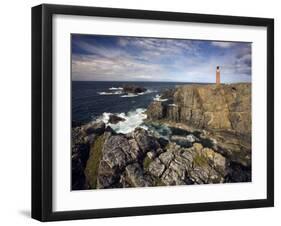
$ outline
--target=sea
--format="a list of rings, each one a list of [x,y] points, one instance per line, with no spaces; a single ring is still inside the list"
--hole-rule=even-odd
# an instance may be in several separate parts
[[[165,101],[165,99],[161,99],[161,93],[168,89],[174,88],[180,85],[189,84],[191,83],[161,82],[123,82],[113,81],[109,82],[93,81],[72,81],[72,124],[85,124],[92,121],[101,120],[108,124],[109,114],[115,114],[127,120],[110,126],[116,131],[122,133],[126,133],[130,132],[139,126],[146,127],[142,124],[146,116],[145,112],[148,106],[153,100],[160,101]],[[134,85],[146,88],[148,90],[142,93],[126,95],[122,92],[122,85]]]

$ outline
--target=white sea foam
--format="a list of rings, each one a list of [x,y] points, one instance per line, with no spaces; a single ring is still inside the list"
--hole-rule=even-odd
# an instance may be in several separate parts
[[[153,99],[155,101],[163,102],[169,100],[167,99],[163,99],[160,97],[162,96],[157,94]]]
[[[99,95],[121,95],[122,93],[122,91],[117,91],[113,92],[98,92]]]
[[[177,107],[177,105],[175,104],[169,104],[169,106],[173,107]]]
[[[113,87],[109,88],[109,90],[123,90],[123,88],[121,87]]]
[[[135,97],[141,95],[139,94],[132,94],[130,93],[128,94],[120,96],[124,98],[125,97]]]
[[[135,128],[140,127],[144,129],[147,129],[147,127],[143,125],[142,125],[145,118],[146,120],[147,116],[145,113],[146,109],[140,108],[139,108],[134,111],[131,111],[126,114],[124,113],[116,114],[116,115],[125,119],[125,121],[121,121],[115,124],[113,124],[109,123],[109,121],[110,115],[113,113],[109,113],[105,112],[99,120],[101,120],[107,125],[111,127],[115,132],[120,133],[126,134],[131,132],[134,131]]]

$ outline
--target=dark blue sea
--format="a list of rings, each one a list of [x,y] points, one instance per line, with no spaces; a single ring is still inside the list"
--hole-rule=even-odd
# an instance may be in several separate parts
[[[146,116],[145,111],[150,103],[154,100],[161,101],[165,101],[165,99],[161,99],[161,93],[166,90],[173,88],[180,85],[189,84],[191,83],[158,82],[107,82],[85,81],[72,81],[72,126],[76,126],[100,119],[108,125],[118,133],[128,133],[132,131],[137,127],[143,127],[144,129],[148,129],[144,122],[147,116]],[[147,91],[138,95],[127,95],[122,91],[122,87],[129,84],[146,88]],[[111,114],[115,114],[125,119],[126,120],[115,124],[109,124],[109,118]]]
[[[72,120],[78,123],[84,124],[90,121],[94,120],[99,117],[105,113],[122,113],[126,114],[130,112],[136,111],[138,109],[146,109],[153,99],[163,91],[172,88],[176,87],[178,85],[183,85],[184,83],[156,82],[108,82],[86,81],[72,81]],[[132,84],[146,88],[148,91],[140,95],[122,95],[122,90],[119,88],[127,84]]]

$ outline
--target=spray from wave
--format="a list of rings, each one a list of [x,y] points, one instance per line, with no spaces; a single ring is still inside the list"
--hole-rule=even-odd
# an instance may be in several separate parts
[[[123,88],[121,87],[113,87],[109,88],[109,90],[123,90]]]
[[[112,113],[110,113],[104,112],[102,116],[97,120],[102,120],[105,124],[111,127],[115,132],[120,133],[126,134],[131,132],[135,130],[135,128],[140,127],[144,129],[148,129],[147,128],[144,124],[143,126],[144,121],[147,117],[147,115],[145,113],[146,109],[142,108],[139,108],[134,111],[131,111],[127,113],[123,113],[115,114],[115,115],[124,119],[126,120],[122,121],[119,121],[119,122],[115,124],[109,123],[110,115],[112,115]]]
[[[153,99],[154,101],[163,102],[167,101],[169,99],[162,99],[161,95],[159,95],[157,94]]]
[[[120,95],[123,93],[120,91],[117,91],[113,92],[98,92],[99,95]]]

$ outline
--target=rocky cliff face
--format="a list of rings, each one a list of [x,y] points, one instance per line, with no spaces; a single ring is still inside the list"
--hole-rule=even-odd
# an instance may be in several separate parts
[[[96,122],[72,128],[72,190],[82,189],[136,187],[176,185],[202,184],[251,181],[251,84],[220,85],[219,86],[211,85],[202,86],[192,85],[179,87],[164,94],[167,102],[153,101],[146,112],[149,119],[146,123],[147,128],[158,128],[158,132],[151,129],[136,128],[133,132],[126,134],[118,134],[102,122]],[[159,127],[165,136],[159,135]]]
[[[187,85],[177,88],[173,94],[167,102],[152,102],[147,111],[148,118],[153,120],[164,119],[183,123],[198,129],[223,130],[234,131],[241,134],[251,134],[251,84],[242,84],[222,85],[218,86],[214,85]]]

